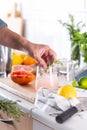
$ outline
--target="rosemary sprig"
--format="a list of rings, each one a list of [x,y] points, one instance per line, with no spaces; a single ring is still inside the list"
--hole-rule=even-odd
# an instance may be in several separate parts
[[[0,100],[0,109],[4,112],[10,117],[18,121],[19,121],[21,114],[23,116],[25,113],[20,110],[17,104],[18,100],[17,102],[14,102],[10,100]]]
[[[47,68],[42,68],[40,72],[40,75],[43,75],[43,73],[47,72],[47,71],[51,65],[52,66],[54,64],[60,64],[62,67],[63,63],[59,60],[57,59],[56,61],[49,63],[48,62]]]
[[[60,60],[56,59],[58,60],[54,61],[54,64],[60,64],[62,67],[63,64]]]

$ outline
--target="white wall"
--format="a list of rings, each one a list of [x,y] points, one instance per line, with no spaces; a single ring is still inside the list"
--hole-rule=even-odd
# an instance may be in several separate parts
[[[59,58],[70,58],[70,46],[69,37],[66,30],[61,26],[58,22],[59,19],[66,22],[67,20],[68,22],[68,14],[72,14],[75,16],[76,22],[79,21],[87,22],[87,9],[86,11],[87,5],[87,0],[0,0],[0,17],[4,19],[6,15],[6,12],[13,9],[13,5],[15,1],[20,5],[21,5],[21,11],[26,24],[25,33],[25,37],[33,42],[42,43],[44,43],[50,45],[57,53]]]

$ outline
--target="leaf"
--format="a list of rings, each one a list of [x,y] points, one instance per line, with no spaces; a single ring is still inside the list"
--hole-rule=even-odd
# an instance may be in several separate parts
[[[0,109],[4,111],[9,117],[13,118],[18,121],[21,115],[23,116],[24,115],[24,111],[23,113],[19,108],[17,104],[18,100],[17,102],[14,102],[10,100],[0,100]]]
[[[57,60],[52,63],[49,63],[47,66],[47,68],[42,68],[40,71],[40,75],[42,75],[46,72],[47,72],[49,71],[46,71],[50,69],[48,68],[54,64],[58,64],[63,65],[63,63],[61,61],[57,59]]]

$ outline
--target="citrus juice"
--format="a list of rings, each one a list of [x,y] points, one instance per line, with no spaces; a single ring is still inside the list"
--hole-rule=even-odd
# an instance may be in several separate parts
[[[56,74],[52,74],[52,75],[51,77],[49,73],[45,73],[42,75],[38,74],[40,75],[36,75],[35,88],[36,92],[39,88],[43,87],[46,88],[58,88],[58,78]]]

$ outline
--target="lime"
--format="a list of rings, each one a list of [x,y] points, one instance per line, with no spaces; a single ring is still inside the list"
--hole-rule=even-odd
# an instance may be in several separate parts
[[[87,77],[82,77],[78,82],[78,84],[82,87],[80,88],[87,89]]]
[[[69,85],[63,85],[65,86],[61,86],[60,90],[59,88],[57,95],[58,94],[65,97],[66,98],[73,98],[73,97],[77,98],[77,94],[76,90],[73,86]]]

